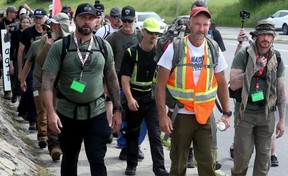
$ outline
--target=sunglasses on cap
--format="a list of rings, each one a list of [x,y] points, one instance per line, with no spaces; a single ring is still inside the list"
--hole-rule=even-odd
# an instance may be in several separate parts
[[[148,34],[151,35],[159,35],[159,33],[157,32],[151,32],[146,29],[145,29]]]
[[[122,20],[123,23],[133,23],[133,21],[131,20]]]
[[[122,18],[119,16],[111,16],[116,20],[120,20]]]

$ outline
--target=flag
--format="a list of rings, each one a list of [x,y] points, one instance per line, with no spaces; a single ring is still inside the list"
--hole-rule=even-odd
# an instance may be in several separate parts
[[[54,16],[59,13],[60,13],[62,8],[61,4],[61,0],[53,0],[53,4],[52,2],[53,6],[53,16]]]

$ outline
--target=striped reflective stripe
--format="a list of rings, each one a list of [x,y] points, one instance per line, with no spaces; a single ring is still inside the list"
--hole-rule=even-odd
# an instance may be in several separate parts
[[[146,82],[141,82],[137,81],[137,75],[138,69],[137,65],[138,61],[138,50],[136,50],[136,54],[135,58],[136,62],[134,66],[133,71],[131,75],[130,81],[131,87],[132,89],[143,92],[146,92],[151,90],[151,87],[152,81]],[[130,48],[128,48],[128,51],[130,55],[131,58],[132,56],[132,52]]]

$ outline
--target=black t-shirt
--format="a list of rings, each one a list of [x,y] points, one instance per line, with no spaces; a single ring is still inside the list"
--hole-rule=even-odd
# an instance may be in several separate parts
[[[157,64],[155,60],[156,51],[155,47],[152,51],[148,52],[147,52],[141,49],[141,48],[138,44],[131,47],[132,59],[129,54],[128,50],[126,50],[123,56],[123,58],[120,71],[120,75],[130,76],[131,77],[134,67],[136,63],[136,49],[138,52],[137,73],[137,74],[136,78],[138,82],[148,82],[152,81]],[[151,93],[150,91],[148,92],[142,92],[131,89],[131,92],[134,98],[137,97],[141,97]]]
[[[21,40],[21,43],[25,46],[24,53],[25,54],[27,53],[32,43],[37,40],[40,39],[40,38],[42,34],[38,32],[35,28],[35,25],[31,26],[25,29],[23,32]]]
[[[10,44],[11,42],[10,46],[11,44],[10,51],[10,61],[13,61],[15,64],[17,61],[17,57],[19,45],[20,39],[21,41],[22,34],[23,32],[19,30],[15,31],[14,30],[11,34],[11,40]]]

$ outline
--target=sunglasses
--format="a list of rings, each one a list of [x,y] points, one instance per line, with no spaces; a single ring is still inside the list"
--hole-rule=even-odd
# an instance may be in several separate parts
[[[121,17],[119,16],[111,16],[116,20],[120,20]]]
[[[133,23],[133,21],[131,20],[122,20],[123,23]]]
[[[148,34],[151,35],[159,35],[159,33],[157,32],[151,32],[145,29]]]

